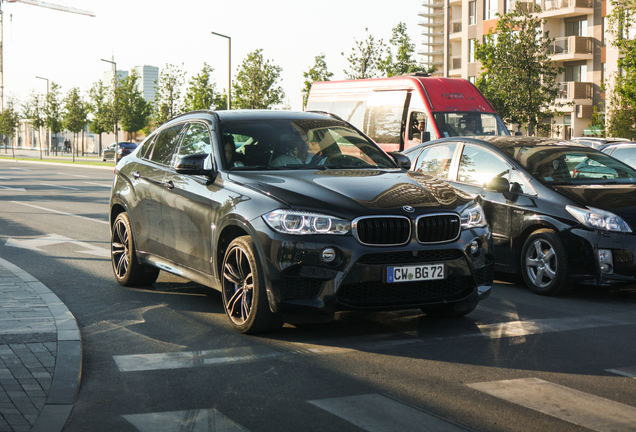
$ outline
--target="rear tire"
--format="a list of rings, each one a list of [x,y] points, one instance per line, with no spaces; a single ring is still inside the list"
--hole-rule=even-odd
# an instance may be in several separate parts
[[[248,236],[243,236],[237,238],[230,243],[224,258],[222,270],[222,293],[224,308],[229,319],[231,325],[238,333],[251,334],[262,333],[276,330],[283,326],[282,314],[271,312],[268,300],[260,261],[252,238]]]
[[[130,221],[126,212],[122,212],[117,217],[111,228],[111,260],[115,278],[120,285],[131,287],[144,286],[152,285],[157,280],[160,270],[155,267],[142,265],[137,261],[136,251]]]
[[[526,284],[531,291],[537,294],[549,296],[554,296],[566,293],[569,289],[567,282],[568,278],[567,259],[564,244],[560,237],[553,229],[539,229],[531,234],[526,241],[522,250],[521,263],[522,275]]]

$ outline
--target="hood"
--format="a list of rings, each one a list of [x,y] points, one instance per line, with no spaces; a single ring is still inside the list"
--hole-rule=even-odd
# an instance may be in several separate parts
[[[583,207],[593,207],[611,212],[619,216],[629,224],[632,228],[636,229],[636,184],[627,184],[625,185],[608,185],[552,186],[556,191],[576,202]]]
[[[459,196],[449,184],[434,178],[416,173],[397,170],[382,170],[341,169],[337,170],[305,170],[264,173],[232,171],[229,176],[230,180],[260,191],[285,203],[290,207],[329,213],[335,215],[350,217],[366,214],[381,214],[393,210],[400,210],[405,206],[410,206],[418,210],[445,211],[459,211],[471,200]]]

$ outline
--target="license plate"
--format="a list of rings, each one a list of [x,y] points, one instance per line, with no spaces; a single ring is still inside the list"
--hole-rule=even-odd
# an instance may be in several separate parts
[[[415,265],[409,266],[387,267],[387,282],[389,283],[408,282],[430,280],[438,280],[445,279],[445,264],[427,264],[425,265]]]

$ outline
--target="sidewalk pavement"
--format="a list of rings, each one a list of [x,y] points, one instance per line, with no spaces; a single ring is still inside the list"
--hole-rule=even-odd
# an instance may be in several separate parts
[[[56,432],[62,430],[72,410],[80,385],[82,359],[82,348],[80,334],[75,318],[61,300],[44,285],[18,267],[0,258],[0,432]]]

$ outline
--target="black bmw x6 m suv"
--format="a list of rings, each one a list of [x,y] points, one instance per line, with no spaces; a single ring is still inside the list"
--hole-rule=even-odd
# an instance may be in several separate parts
[[[341,310],[392,310],[420,308],[427,315],[451,317],[469,314],[491,291],[494,263],[490,235],[480,203],[431,177],[408,171],[410,161],[399,153],[388,155],[356,128],[336,117],[317,112],[253,111],[196,111],[174,118],[153,132],[132,154],[117,163],[110,204],[112,263],[115,277],[124,287],[154,284],[161,269],[221,291],[225,310],[233,329],[243,333],[273,331],[294,318],[327,320]]]

